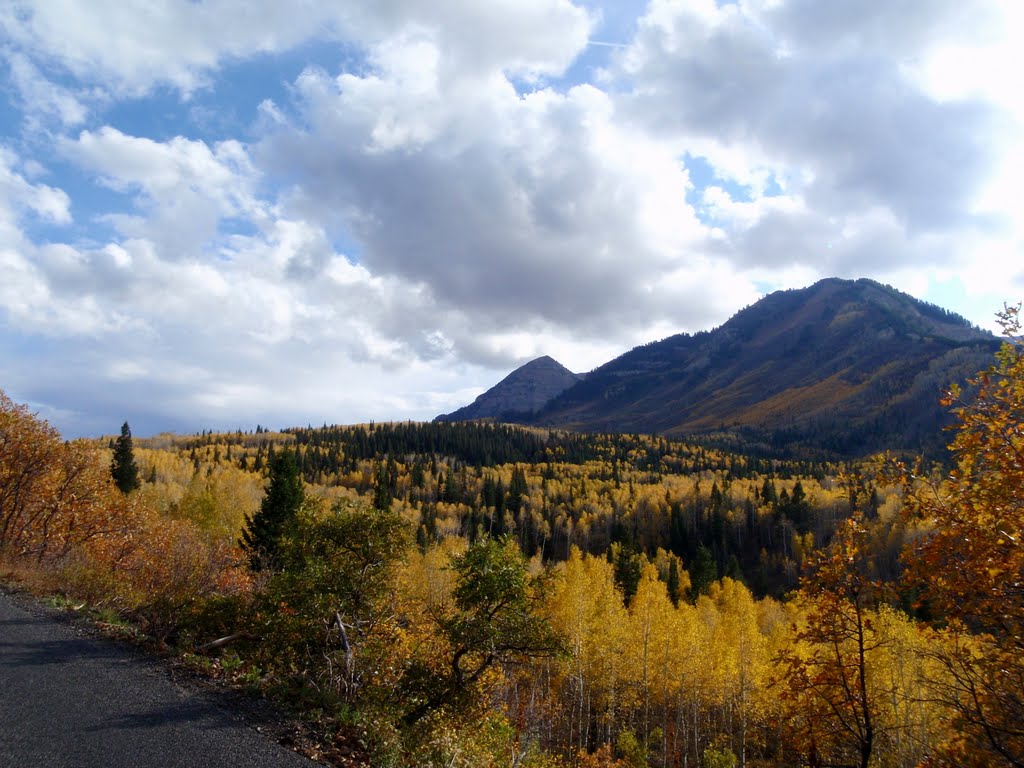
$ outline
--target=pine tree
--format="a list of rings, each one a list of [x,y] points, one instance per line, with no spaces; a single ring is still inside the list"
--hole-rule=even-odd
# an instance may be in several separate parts
[[[622,591],[625,603],[627,607],[636,593],[640,581],[644,559],[629,546],[624,544],[609,551],[614,559],[614,576],[616,584]]]
[[[711,552],[704,545],[700,545],[690,569],[691,584],[690,595],[691,600],[695,601],[702,594],[707,594],[712,583],[718,579],[717,566]]]
[[[111,466],[111,474],[117,487],[126,494],[140,487],[141,483],[138,467],[134,457],[132,437],[129,425],[126,420],[121,429],[121,434],[114,444]]]
[[[392,499],[391,476],[386,465],[382,463],[378,463],[374,475],[374,483],[373,506],[375,509],[386,512],[391,509]]]
[[[673,557],[670,562],[667,584],[667,593],[674,607],[678,607],[681,594],[681,585],[677,558]]]
[[[240,543],[249,555],[251,567],[256,570],[274,565],[282,539],[287,529],[295,520],[304,500],[304,488],[293,453],[289,451],[269,455],[269,485],[259,510],[255,515],[247,516]]]

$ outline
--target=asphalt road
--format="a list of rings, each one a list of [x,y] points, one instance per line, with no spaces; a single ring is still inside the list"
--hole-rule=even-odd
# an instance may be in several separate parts
[[[310,768],[316,764],[282,747],[213,695],[175,681],[165,665],[111,641],[93,638],[73,623],[0,589],[0,768],[213,768],[225,765],[234,768]]]

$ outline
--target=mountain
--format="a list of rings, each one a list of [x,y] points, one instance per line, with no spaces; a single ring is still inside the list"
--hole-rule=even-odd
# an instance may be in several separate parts
[[[508,420],[528,418],[557,396],[583,379],[582,375],[573,373],[549,356],[543,356],[521,366],[496,385],[482,394],[471,404],[451,413],[438,416],[436,421],[457,421],[490,418]]]
[[[957,315],[870,280],[842,280],[832,278],[805,289],[775,292],[742,311],[711,332],[678,335],[634,349],[595,370],[583,381],[549,402],[533,423],[579,430],[712,436],[724,442],[764,443],[766,447],[791,455],[860,456],[887,449],[921,451],[937,456],[948,441],[941,429],[949,417],[938,401],[944,386],[963,380],[990,364],[999,341]]]
[[[854,458],[886,450],[921,452],[937,459],[950,439],[941,429],[952,420],[938,401],[943,389],[989,366],[1000,341],[955,314],[870,280],[845,280],[831,278],[804,289],[773,292],[710,332],[677,335],[633,349],[590,373],[585,379],[564,390],[525,422],[537,425],[592,432],[632,432],[694,437],[730,447],[798,458]],[[452,417],[469,419],[458,410]]]

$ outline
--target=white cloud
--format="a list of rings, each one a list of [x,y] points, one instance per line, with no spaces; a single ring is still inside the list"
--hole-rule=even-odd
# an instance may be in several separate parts
[[[306,71],[297,84],[299,121],[279,126],[255,154],[267,176],[286,175],[294,184],[285,206],[291,216],[307,218],[354,237],[360,242],[359,262],[372,272],[426,288],[436,314],[458,312],[470,319],[468,329],[451,337],[449,322],[442,333],[458,354],[480,360],[509,359],[512,348],[497,340],[490,347],[480,341],[507,329],[510,320],[530,334],[549,331],[624,339],[667,318],[679,319],[689,308],[709,306],[702,290],[683,296],[663,290],[661,277],[700,259],[706,231],[685,201],[689,178],[669,146],[623,130],[611,97],[587,84],[561,93],[546,87],[521,96],[503,76],[443,75],[435,65],[440,56],[437,42],[422,36],[406,54],[420,64],[410,77],[407,58],[394,62],[392,40],[370,58],[378,67],[364,75],[345,73],[333,79],[321,71]]]
[[[972,206],[1001,158],[1005,126],[997,104],[977,99],[938,99],[907,73],[936,52],[940,40],[965,39],[978,46],[991,39],[993,2],[970,8],[950,0],[910,3],[807,2],[673,3],[654,0],[639,22],[637,37],[619,59],[620,71],[634,87],[621,102],[638,125],[709,161],[719,177],[744,187],[750,199],[735,200],[722,188],[704,191],[704,210],[720,228],[716,248],[740,268],[803,266],[813,275],[897,277],[901,270],[957,264],[964,248],[999,225]],[[769,179],[780,186],[783,195],[769,198]]]
[[[119,191],[140,191],[152,204],[168,207],[184,193],[192,192],[214,205],[217,213],[223,216],[255,213],[251,189],[257,176],[242,145],[234,140],[221,142],[212,148],[203,142],[176,137],[165,143],[143,137],[129,136],[107,125],[96,132],[83,131],[76,141],[64,141],[63,152],[86,169],[98,174],[103,183]]]
[[[139,96],[159,84],[169,84],[187,95],[209,83],[217,67],[230,60],[286,51],[311,40],[353,41],[369,46],[393,35],[396,29],[423,27],[443,41],[451,67],[506,71],[524,75],[559,74],[585,45],[591,22],[586,13],[565,0],[522,0],[482,4],[469,0],[446,0],[424,3],[413,0],[389,0],[366,4],[312,0],[283,3],[270,0],[211,0],[186,4],[173,0],[98,0],[85,4],[71,0],[24,0],[0,7],[0,27],[11,42],[42,59],[58,62],[80,82],[99,84],[118,96]]]
[[[101,183],[117,191],[132,195],[135,211],[131,214],[111,214],[107,217],[124,237],[150,240],[160,248],[162,258],[179,259],[194,258],[217,241],[220,222],[236,218],[259,226],[269,215],[254,194],[260,177],[252,166],[243,145],[233,140],[221,142],[212,147],[203,142],[176,137],[166,142],[128,135],[108,126],[95,131],[82,131],[76,140],[63,140],[60,145],[63,154],[84,169],[96,175]]]
[[[202,85],[222,58],[284,50],[315,34],[320,26],[330,21],[329,15],[317,10],[318,3],[245,3],[232,0],[183,4],[169,0],[78,3],[72,0],[8,3],[0,13],[0,25],[9,40],[27,50],[65,66],[80,82],[105,84],[114,94],[139,95],[158,83],[168,83],[187,93]]]
[[[0,145],[0,239],[0,245],[21,239],[18,221],[28,214],[58,224],[68,224],[71,220],[69,197],[63,190],[43,184],[34,184],[18,171],[19,159],[14,152]]]
[[[88,110],[72,92],[46,78],[25,54],[8,51],[6,56],[12,82],[20,96],[28,120],[37,120],[41,118],[55,118],[60,124],[69,126],[78,125],[86,119]]]
[[[9,248],[0,248],[0,271],[5,277],[0,283],[0,306],[10,317],[19,318],[28,315],[31,307],[43,304],[49,298],[46,289],[33,267],[20,254]]]
[[[10,97],[23,119],[0,151],[0,353],[21,361],[5,383],[87,430],[116,429],[129,405],[145,423],[184,428],[418,417],[453,410],[526,358],[549,353],[576,371],[589,369],[636,343],[719,324],[767,287],[799,287],[825,275],[876,277],[913,291],[956,290],[978,302],[1024,286],[1019,203],[1021,101],[1015,78],[1021,16],[1011,0],[895,2],[792,0],[652,0],[640,18],[596,0],[583,9],[563,0],[384,0],[374,3],[248,0],[81,2],[22,0],[0,7]],[[237,62],[259,62],[248,72],[291,81],[285,99],[243,82],[239,94],[258,114],[252,126],[232,124],[235,102],[216,114]],[[336,63],[323,55],[295,81],[295,63],[310,42],[337,46]],[[88,412],[121,414],[104,427],[86,421]],[[627,46],[586,48],[591,33]],[[273,66],[290,50],[288,68]]]

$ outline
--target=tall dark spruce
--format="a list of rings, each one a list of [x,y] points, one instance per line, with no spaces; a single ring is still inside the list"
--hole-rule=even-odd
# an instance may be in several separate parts
[[[115,483],[122,493],[127,494],[141,486],[141,480],[138,466],[135,460],[131,431],[127,421],[122,425],[120,437],[116,441],[113,448],[113,456],[111,464],[111,474]]]
[[[278,453],[272,453],[269,458],[269,485],[258,512],[251,516],[247,515],[240,543],[249,556],[251,566],[255,571],[274,566],[282,540],[288,528],[295,520],[304,500],[303,482],[293,453],[286,450]]]

